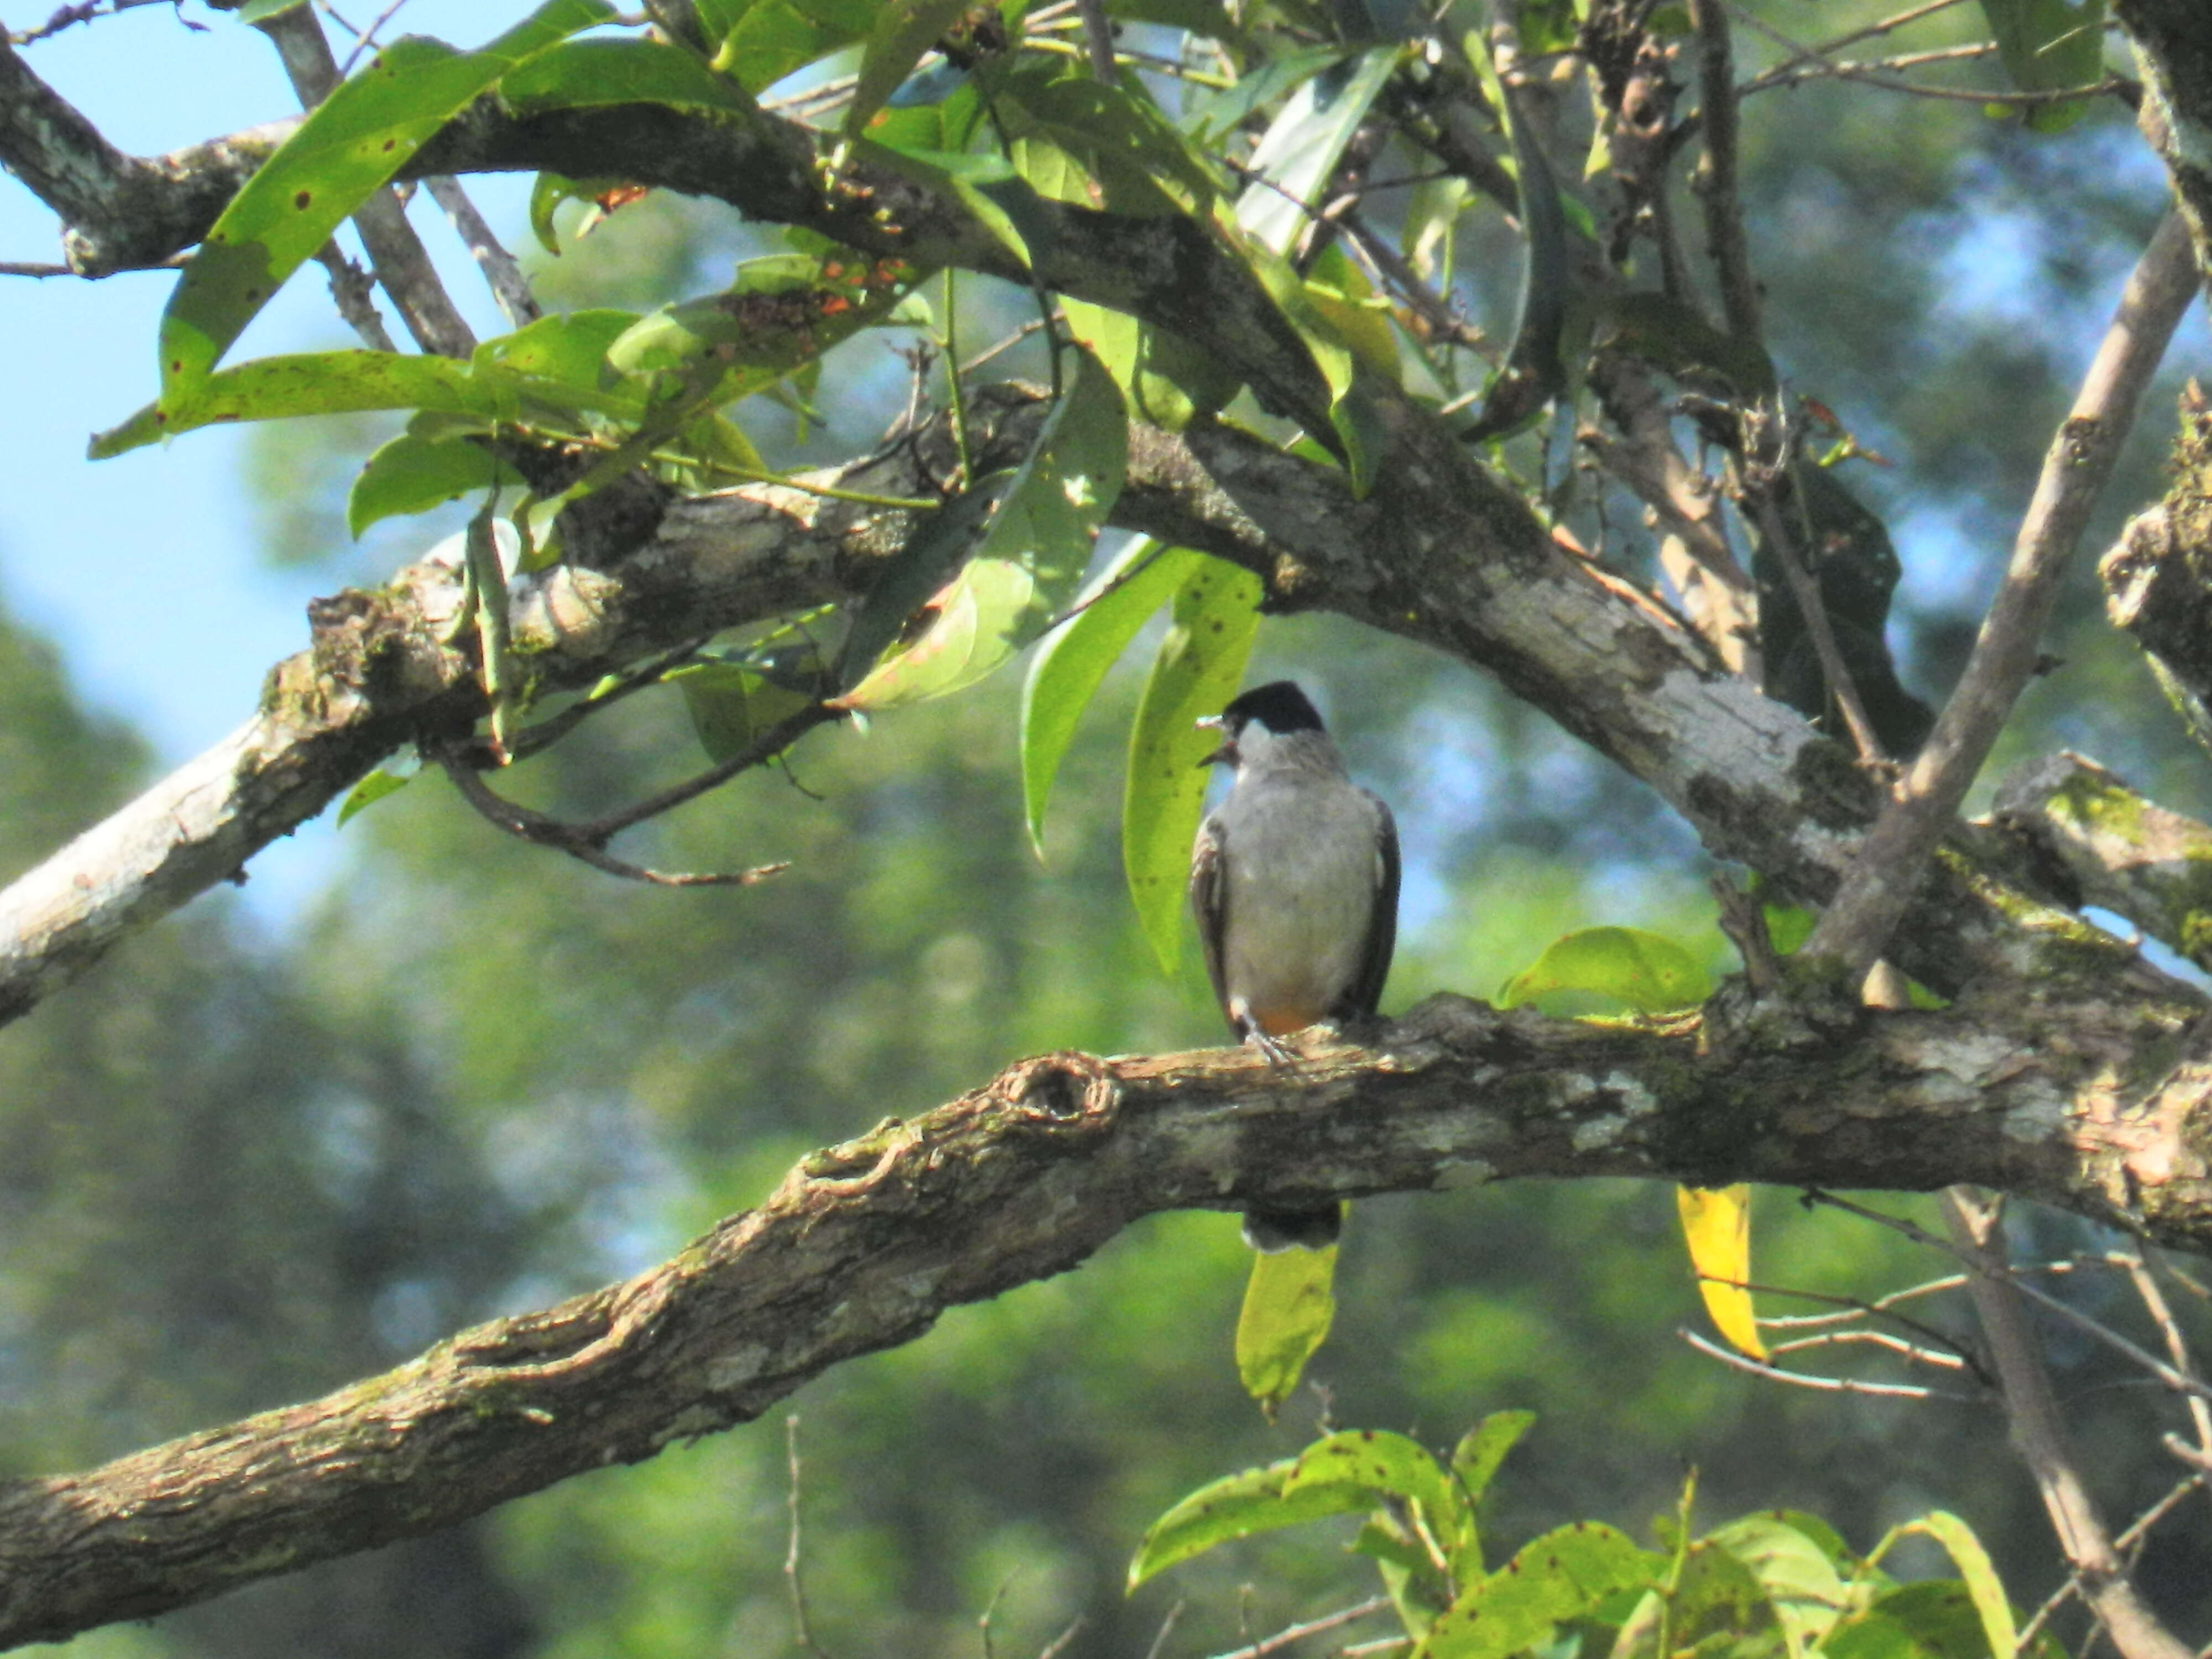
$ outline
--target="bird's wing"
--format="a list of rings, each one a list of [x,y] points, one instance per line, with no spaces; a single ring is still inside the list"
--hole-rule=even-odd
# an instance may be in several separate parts
[[[1367,795],[1376,813],[1376,867],[1374,901],[1358,971],[1341,1005],[1347,1012],[1370,1017],[1376,1013],[1393,958],[1401,874],[1400,849],[1394,818],[1389,806],[1370,793]]]
[[[1209,815],[1202,823],[1194,844],[1189,888],[1190,902],[1197,926],[1209,979],[1225,1018],[1230,1018],[1223,945],[1227,921],[1228,888],[1224,862],[1224,837],[1219,814]]]

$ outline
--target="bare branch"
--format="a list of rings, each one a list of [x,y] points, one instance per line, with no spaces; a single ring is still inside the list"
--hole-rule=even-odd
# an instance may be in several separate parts
[[[1283,1629],[1266,1637],[1215,1656],[1215,1659],[1264,1659],[1312,1636],[1322,1634],[1391,1608],[1394,1604],[1386,1594]]]
[[[411,335],[424,351],[465,359],[475,347],[475,336],[454,307],[396,196],[386,187],[362,199],[352,217],[379,278]],[[339,82],[339,70],[313,7],[302,5],[259,19],[255,24],[275,45],[304,109],[316,107]]]
[[[1975,1270],[1969,1285],[2001,1382],[2013,1443],[2037,1483],[2060,1547],[2081,1582],[2083,1599],[2106,1626],[2124,1659],[2190,1659],[2191,1652],[2142,1601],[2111,1538],[2070,1447],[2038,1345],[2018,1292],[2021,1287],[2008,1271],[1995,1206],[1979,1205],[1954,1187],[1942,1195],[1945,1217],[1954,1246]]]
[[[1723,0],[1690,0],[1691,16],[1698,38],[1705,164],[1695,185],[1704,208],[1708,243],[1718,271],[1723,313],[1729,332],[1742,341],[1757,342],[1761,337],[1759,295],[1751,267],[1738,188],[1738,111],[1728,16]]]
[[[2131,276],[2069,417],[2056,436],[2017,538],[2008,571],[1985,619],[1966,672],[1892,802],[1862,845],[1853,867],[1805,947],[1808,954],[1839,957],[1853,973],[1863,973],[1881,953],[1914,894],[1930,854],[1954,823],[1958,806],[2036,665],[2041,636],[2062,576],[2133,421],[2136,407],[2197,285],[2187,234],[2178,216],[2167,215]]]
[[[500,241],[459,182],[449,175],[432,175],[425,184],[481,269],[487,283],[511,326],[520,329],[544,314],[518,262]]]
[[[1800,1372],[1757,1360],[1713,1342],[1687,1328],[1678,1328],[1677,1335],[1695,1350],[1734,1369],[1766,1380],[1815,1391],[1920,1402],[1933,1401],[1973,1405],[1984,1404],[1984,1396],[1917,1384],[1887,1383]]]

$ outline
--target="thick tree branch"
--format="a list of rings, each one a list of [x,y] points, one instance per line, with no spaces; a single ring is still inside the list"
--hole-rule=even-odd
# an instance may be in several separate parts
[[[1160,1211],[1457,1188],[1518,1176],[1642,1176],[1711,1186],[1740,1180],[1920,1189],[1965,1180],[2131,1224],[2177,1243],[2212,1243],[2212,1028],[2189,993],[2150,1002],[2131,990],[2116,1001],[2046,1002],[2013,994],[1932,1014],[1867,1015],[1825,1041],[1756,1006],[1731,1030],[1634,1031],[1497,1012],[1455,997],[1432,998],[1366,1049],[1308,1039],[1291,1068],[1235,1049],[1106,1060],[1066,1053],[1019,1062],[969,1097],[807,1158],[759,1208],[726,1221],[659,1268],[554,1308],[465,1331],[401,1369],[312,1402],[201,1433],[80,1474],[0,1484],[0,1643],[53,1639],[117,1619],[142,1617],[334,1556],[431,1531],[569,1476],[750,1419],[830,1365],[922,1334],[945,1309],[1071,1268],[1133,1219]]]

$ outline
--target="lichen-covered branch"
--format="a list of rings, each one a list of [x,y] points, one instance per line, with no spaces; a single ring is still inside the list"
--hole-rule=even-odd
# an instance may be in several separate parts
[[[112,1620],[142,1617],[325,1559],[431,1531],[574,1474],[750,1419],[830,1365],[921,1336],[944,1310],[1069,1269],[1135,1218],[1165,1209],[1294,1203],[1391,1191],[1465,1189],[1516,1176],[1644,1176],[1710,1186],[1739,1181],[1923,1189],[1965,1180],[2139,1226],[2155,1237],[2201,1247],[2212,1241],[2212,1041],[2194,994],[2137,981],[2109,1002],[1996,996],[1939,1014],[1846,1012],[1842,1029],[1813,1035],[1786,1009],[1752,1005],[1719,1030],[1598,1028],[1436,997],[1362,1048],[1312,1036],[1288,1068],[1238,1049],[1107,1060],[1066,1053],[1019,1062],[969,1096],[807,1158],[760,1207],[727,1220],[659,1267],[554,1308],[464,1331],[406,1366],[319,1400],[190,1437],[82,1474],[0,1484],[0,1644],[56,1639]]]
[[[2049,885],[2070,884],[2074,905],[2100,907],[2120,915],[2198,965],[2212,969],[2212,827],[2161,807],[2135,793],[2113,774],[2078,755],[2063,752],[2026,764],[2007,778],[1999,789],[1992,817],[2003,831],[2020,837],[2046,867]]]

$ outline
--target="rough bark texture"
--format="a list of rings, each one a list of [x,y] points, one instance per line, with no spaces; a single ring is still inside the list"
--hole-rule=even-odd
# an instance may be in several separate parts
[[[144,1616],[321,1559],[434,1530],[568,1476],[753,1418],[828,1365],[920,1335],[944,1310],[1071,1268],[1134,1218],[1169,1208],[1292,1205],[1390,1191],[1463,1188],[1516,1176],[1646,1176],[1714,1186],[1736,1181],[1916,1189],[1967,1181],[2133,1224],[2178,1245],[2212,1245],[2212,1030],[2199,1000],[2130,975],[2110,1001],[2057,1002],[2012,995],[1938,1014],[1850,1012],[1823,1035],[1784,1007],[1737,1007],[1725,1029],[1611,1030],[1435,997],[1365,1049],[1309,1038],[1295,1068],[1238,1049],[1109,1060],[1065,1053],[1019,1062],[968,1097],[805,1159],[760,1208],[726,1221],[669,1261],[626,1283],[459,1334],[401,1369],[316,1401],[187,1437],[84,1474],[0,1485],[0,1644],[55,1639],[112,1620]]]

